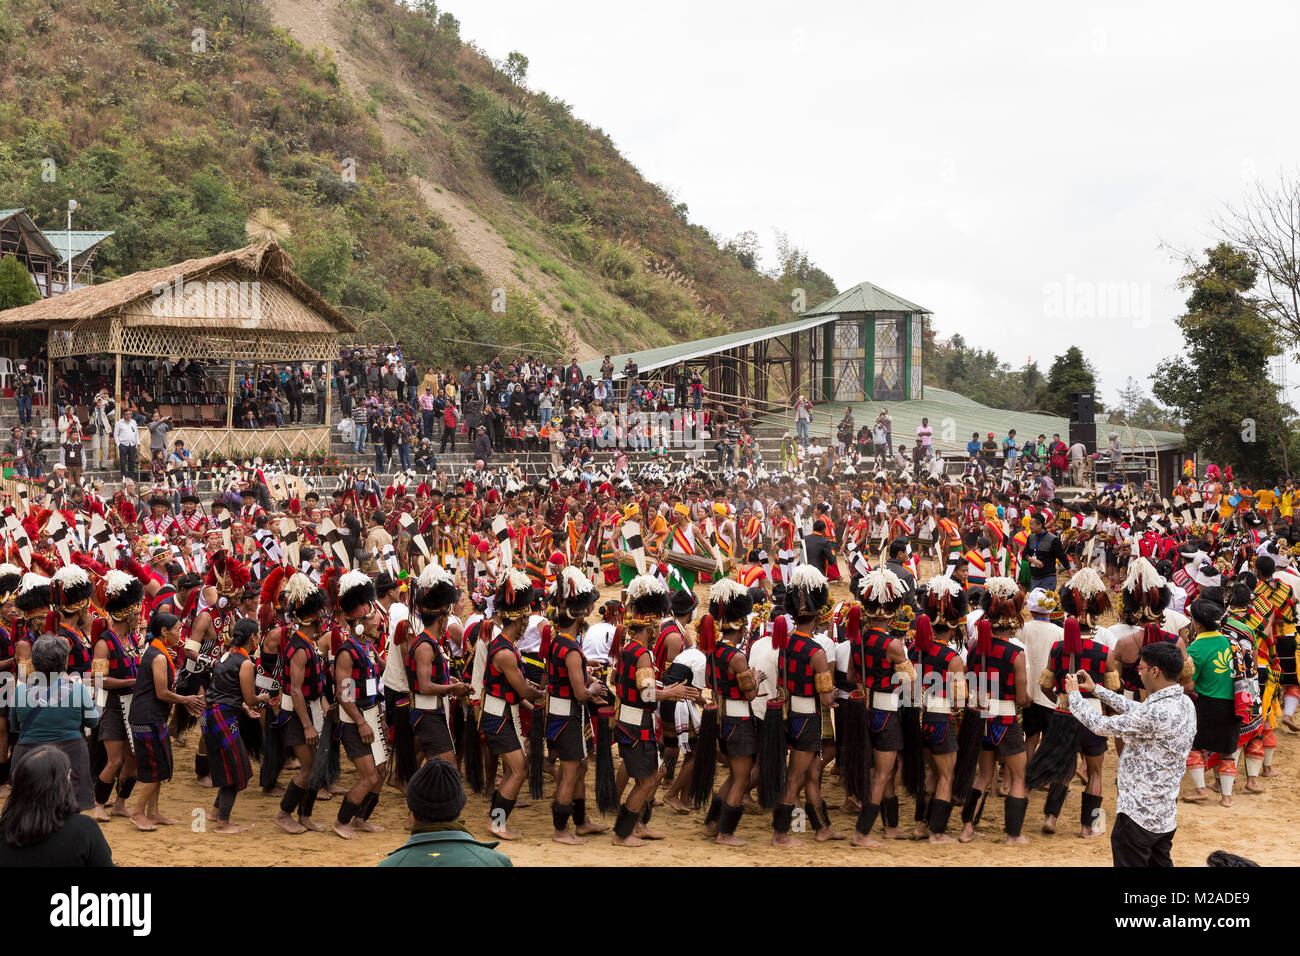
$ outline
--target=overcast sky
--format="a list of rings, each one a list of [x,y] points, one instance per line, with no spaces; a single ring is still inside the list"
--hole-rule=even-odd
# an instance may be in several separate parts
[[[1298,165],[1300,134],[1290,109],[1298,6],[1295,2],[1102,4],[916,4],[678,0],[636,6],[601,0],[444,0],[468,38],[499,60],[516,48],[530,58],[528,85],[569,102],[578,117],[603,129],[648,180],[662,184],[689,206],[689,217],[723,238],[752,228],[764,241],[764,265],[772,264],[773,229],[784,230],[842,289],[866,279],[932,310],[939,335],[960,334],[1017,365],[1032,357],[1043,367],[1072,343],[1081,346],[1098,369],[1103,397],[1111,401],[1128,375],[1143,381],[1181,342],[1173,322],[1186,296],[1175,288],[1181,266],[1160,243],[1199,249],[1210,242],[1212,217],[1227,203],[1240,201],[1253,178],[1271,182]],[[1292,399],[1300,392],[1300,374],[1291,370]]]

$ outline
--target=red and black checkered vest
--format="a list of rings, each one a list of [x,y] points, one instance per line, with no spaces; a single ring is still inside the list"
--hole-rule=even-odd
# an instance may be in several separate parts
[[[484,683],[484,692],[488,695],[505,701],[510,704],[518,703],[517,694],[506,678],[504,672],[497,669],[494,662],[496,654],[504,650],[510,651],[514,656],[518,665],[522,671],[522,658],[516,646],[500,634],[495,634],[488,646],[488,665]]]
[[[1138,670],[1141,661],[1140,650],[1144,634],[1141,630],[1134,635],[1139,644],[1139,652],[1132,662],[1121,664],[1120,672],[1122,689],[1140,694],[1144,689]],[[1171,643],[1176,643],[1178,639],[1177,635],[1161,629],[1159,639]]]
[[[1065,651],[1063,642],[1059,641],[1052,646],[1049,652],[1048,666],[1053,672],[1058,699],[1058,710],[1067,710],[1063,685],[1065,677],[1083,669],[1099,686],[1104,684],[1107,655],[1107,647],[1087,637],[1082,637],[1082,651],[1073,661]],[[1083,697],[1095,697],[1094,693],[1084,693]]]
[[[639,659],[648,652],[648,648],[638,639],[628,637],[616,662],[616,693],[621,704],[638,708],[644,708],[648,705],[643,701],[636,685],[636,672]]]
[[[726,700],[744,700],[745,696],[740,687],[736,676],[731,670],[731,660],[742,653],[734,646],[719,640],[708,658],[709,681],[719,699]]]
[[[138,672],[138,658],[128,648],[124,639],[118,636],[111,628],[102,632],[99,639],[108,645],[108,660],[109,668],[107,676],[116,679],[134,679]]]
[[[813,656],[822,647],[809,635],[796,631],[790,638],[789,643],[783,654],[783,684],[787,693],[792,696],[811,697],[816,696],[813,663]]]
[[[365,710],[378,704],[378,669],[376,652],[373,645],[368,642],[363,644],[353,637],[349,637],[344,642],[340,650],[348,652],[352,660],[351,676],[353,693],[353,701],[360,710]],[[375,688],[375,693],[366,693],[371,685]]]
[[[70,674],[78,673],[85,674],[91,672],[92,660],[92,649],[89,645],[88,636],[79,628],[73,628],[66,625],[61,625],[58,634],[69,642],[69,651],[67,669]]]
[[[892,690],[893,663],[889,660],[887,654],[889,645],[894,638],[887,631],[871,628],[861,632],[857,641],[852,644],[851,651],[853,662],[860,681],[864,688],[869,691],[875,690],[886,692]]]
[[[1024,651],[1004,638],[993,636],[990,654],[982,656],[972,648],[969,655],[968,668],[972,673],[988,675],[982,683],[989,700],[1016,701],[1014,660]],[[1012,723],[1015,719],[1014,714],[988,718],[1001,723]]]
[[[430,671],[430,683],[437,685],[446,685],[451,683],[450,668],[448,661],[439,644],[427,628],[408,646],[404,661],[404,667],[411,693],[415,694],[419,685],[417,670],[416,651],[422,645],[426,644],[432,648],[432,657]]]
[[[282,656],[283,672],[281,683],[287,688],[289,684],[290,659],[300,650],[306,653],[302,691],[304,699],[309,702],[320,698],[325,693],[326,679],[325,667],[315,643],[302,635],[302,631],[297,631],[289,638],[287,650]]]
[[[908,653],[909,658],[916,666],[920,683],[920,691],[933,697],[941,697],[946,699],[949,695],[946,676],[952,660],[958,656],[957,652],[947,645],[937,641],[932,641],[927,652],[923,653],[915,646],[910,647]]]
[[[552,637],[548,657],[545,663],[548,693],[558,698],[573,699],[573,689],[568,668],[565,660],[569,654],[576,651],[581,658],[581,676],[585,680],[586,661],[579,643],[574,637],[555,631]]]

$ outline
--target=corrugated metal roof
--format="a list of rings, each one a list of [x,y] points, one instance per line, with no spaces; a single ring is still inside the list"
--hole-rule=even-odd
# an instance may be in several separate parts
[[[611,356],[615,369],[615,379],[622,379],[622,368],[629,358],[635,361],[641,373],[673,365],[679,362],[715,353],[777,336],[794,333],[822,325],[831,320],[833,316],[814,318],[806,316],[794,321],[651,349]],[[578,364],[583,375],[598,376],[603,359],[596,359]]]
[[[69,258],[68,253],[70,243],[72,258],[77,258],[115,233],[111,231],[57,230],[42,230],[49,241],[54,245],[60,257],[59,261],[60,265],[66,264]]]
[[[895,445],[902,443],[911,447],[922,418],[927,417],[935,447],[946,452],[964,452],[966,443],[976,431],[982,441],[991,430],[999,444],[1009,428],[1016,428],[1019,443],[1043,433],[1049,441],[1055,432],[1068,440],[1068,419],[1047,414],[991,408],[951,391],[926,385],[924,399],[913,401],[847,403],[853,411],[855,426],[871,425],[880,411],[887,408],[892,419]],[[1159,448],[1182,447],[1184,437],[1178,433],[1129,429],[1097,422],[1098,451],[1107,448],[1109,432],[1116,431],[1124,449],[1150,450],[1153,444]],[[846,403],[823,403],[815,406],[812,433],[816,435],[833,435]],[[761,417],[763,422],[785,424],[793,431],[793,413],[788,411]]]
[[[930,314],[930,310],[885,290],[869,282],[864,282],[842,292],[805,313],[805,317],[862,312],[906,312]]]
[[[25,208],[0,210],[0,224],[19,216],[18,228],[29,231],[35,243],[43,245],[45,254],[52,257],[57,255],[57,251],[42,230],[25,214]]]
[[[24,211],[24,208],[15,208],[13,209],[0,209],[0,221],[7,220],[16,214]]]

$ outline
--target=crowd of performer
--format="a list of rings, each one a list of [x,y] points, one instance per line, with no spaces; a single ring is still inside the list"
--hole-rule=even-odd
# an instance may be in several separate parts
[[[504,841],[520,837],[510,818],[519,800],[551,798],[552,838],[569,845],[606,830],[620,847],[662,838],[653,812],[698,813],[701,832],[727,846],[760,836],[784,847],[809,836],[879,847],[881,839],[974,840],[989,798],[1002,800],[1001,826],[1009,843],[1022,843],[1029,800],[1044,799],[1042,832],[1055,833],[1074,785],[1082,837],[1104,833],[1107,741],[1088,718],[1143,696],[1142,649],[1167,642],[1184,662],[1178,678],[1195,699],[1198,733],[1186,763],[1185,800],[1232,805],[1235,792],[1260,793],[1271,776],[1278,724],[1297,732],[1296,606],[1299,529],[1217,468],[1198,479],[1189,467],[1169,501],[1151,489],[1116,484],[1067,502],[1008,475],[958,479],[841,470],[825,478],[739,470],[722,474],[650,464],[591,482],[569,471],[535,483],[508,469],[476,469],[444,488],[398,475],[385,487],[361,473],[319,493],[299,476],[248,466],[223,471],[215,495],[77,493],[61,511],[45,508],[39,495],[6,497],[0,570],[0,667],[10,688],[70,674],[95,688],[91,741],[64,740],[82,806],[105,824],[120,816],[146,832],[173,822],[161,808],[173,773],[191,773],[213,792],[211,832],[242,832],[256,811],[234,812],[239,793],[252,786],[279,799],[273,822],[287,833],[332,832],[348,840],[377,830],[374,808],[430,758],[458,766],[467,788],[489,799],[483,825]],[[0,713],[0,786],[24,750],[22,705]],[[178,736],[194,754],[193,769],[172,767]],[[915,808],[910,822],[900,819],[900,790]],[[845,795],[834,809],[826,798],[833,781]]]

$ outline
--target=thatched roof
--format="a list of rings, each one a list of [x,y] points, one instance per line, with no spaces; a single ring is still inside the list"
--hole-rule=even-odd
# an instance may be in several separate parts
[[[277,242],[265,241],[224,253],[153,270],[131,274],[120,279],[51,297],[21,308],[0,311],[0,328],[65,327],[84,321],[120,315],[128,317],[128,325],[199,326],[206,330],[255,328],[276,331],[309,333],[357,331],[354,325],[294,273],[292,259]],[[213,282],[223,282],[235,277],[269,286],[275,294],[261,297],[270,303],[255,319],[191,313],[155,317],[158,287],[174,288],[180,276],[185,286],[210,277]]]

